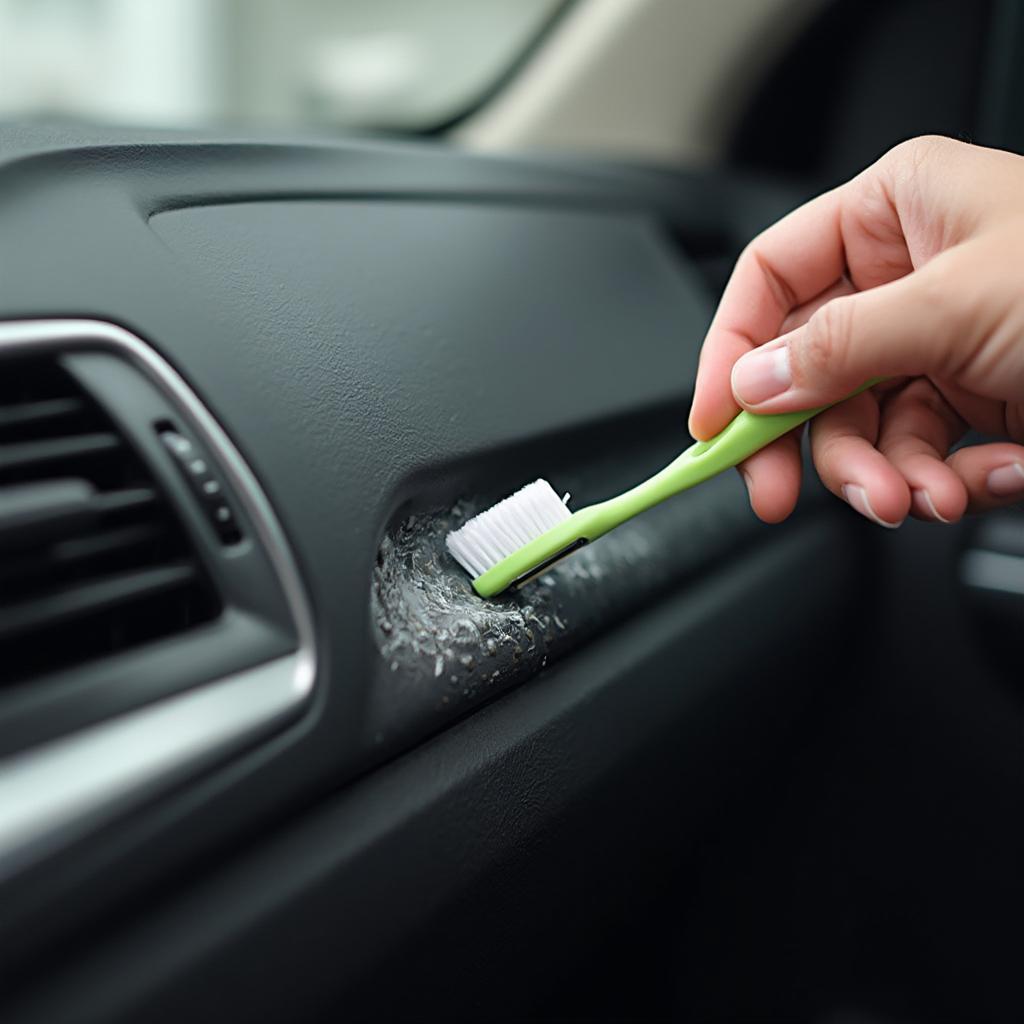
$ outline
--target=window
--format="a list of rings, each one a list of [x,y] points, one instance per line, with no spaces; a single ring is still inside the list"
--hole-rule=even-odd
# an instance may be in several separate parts
[[[424,130],[454,118],[483,96],[565,6],[564,0],[0,0],[0,117],[57,117],[163,126],[266,122],[344,129]]]

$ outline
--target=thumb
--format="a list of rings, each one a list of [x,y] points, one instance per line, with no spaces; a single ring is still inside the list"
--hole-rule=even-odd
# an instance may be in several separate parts
[[[957,315],[956,301],[943,286],[951,277],[934,261],[926,267],[890,283],[847,296],[838,297],[821,306],[804,325],[744,355],[733,366],[731,384],[737,403],[759,413],[777,413],[813,408],[840,400],[872,378],[911,375],[956,376],[956,368],[969,361],[978,342],[976,325],[966,315]]]

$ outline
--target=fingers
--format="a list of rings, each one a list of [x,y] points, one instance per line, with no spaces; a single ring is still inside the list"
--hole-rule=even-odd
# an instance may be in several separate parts
[[[788,314],[781,325],[778,334],[784,334],[804,325],[817,310],[833,299],[842,296],[853,294],[856,290],[849,280],[844,277],[830,286],[810,300],[797,307]]]
[[[1015,295],[1019,227],[997,218],[1007,237],[1006,253],[988,253],[986,274],[974,275],[986,252],[960,252],[981,241],[976,234],[979,217],[964,213],[964,190],[951,187],[948,170],[952,165],[971,182],[984,172],[986,195],[1019,197],[1019,161],[1012,157],[1014,174],[1008,174],[1000,156],[947,140],[924,138],[903,143],[849,182],[803,206],[761,234],[745,250],[724,293],[704,346],[689,427],[695,436],[706,439],[721,430],[740,406],[761,412],[783,412],[834,402],[868,380],[880,376],[925,374],[952,380],[957,374],[942,372],[962,360],[967,337],[977,343],[984,333],[976,311],[993,306],[980,293],[993,268],[1008,268],[1010,293]],[[826,304],[784,342],[774,341],[789,313],[845,276],[859,292]],[[986,355],[978,369],[996,389],[1008,366],[992,368]],[[721,380],[725,371],[733,372],[731,398]],[[906,223],[913,229],[913,254],[903,231]],[[1017,208],[1017,204],[994,201],[1001,210]]]
[[[862,515],[881,526],[894,528],[903,522],[911,508],[910,489],[901,474],[875,446],[878,437],[880,416],[878,402],[874,394],[866,391],[819,414],[811,424],[811,448],[817,470],[826,487],[849,504]]]
[[[747,487],[752,509],[761,520],[768,523],[778,523],[790,515],[798,499],[802,474],[802,463],[800,451],[801,430],[794,430],[780,438],[752,456],[738,467]]]
[[[765,414],[805,409],[837,401],[871,378],[901,375],[955,377],[960,364],[971,356],[974,340],[970,335],[973,325],[962,323],[963,317],[953,315],[945,299],[950,275],[943,257],[939,257],[921,271],[867,291],[834,299],[820,308],[805,325],[745,355],[733,366],[732,385],[735,398],[748,409]]]
[[[740,411],[733,395],[730,376],[732,368],[736,361],[752,349],[751,343],[743,336],[731,331],[717,330],[713,326],[702,349],[696,379],[693,403],[690,410],[688,428],[691,435],[700,440],[708,440],[722,430]]]
[[[752,508],[757,516],[766,523],[779,523],[792,513],[798,499],[802,478],[801,429],[789,433],[753,456],[738,467],[747,487]],[[840,295],[850,294],[854,287],[844,278],[791,312],[783,322],[783,329],[791,329],[804,323],[822,304]]]
[[[950,455],[947,461],[948,466],[962,482],[968,495],[967,509],[971,512],[979,512],[1010,505],[1024,501],[1024,446],[1002,442],[964,448]]]
[[[811,424],[811,446],[816,466],[825,485],[868,519],[886,527],[897,527],[909,512],[920,519],[948,523],[957,521],[966,513],[1003,507],[1024,501],[1024,446],[1008,442],[964,448],[947,457],[946,452],[964,434],[966,423],[932,383],[919,378],[887,396],[881,411],[875,393],[863,393],[820,414]],[[766,483],[757,483],[763,493],[769,493]]]
[[[857,289],[871,288],[900,278],[913,268],[893,196],[900,166],[908,162],[907,146],[899,147],[853,180],[805,204],[758,236],[742,254],[727,285],[703,346],[690,422],[691,434],[706,440],[724,427],[740,407],[723,380],[738,358],[778,336],[789,313],[848,276]]]
[[[918,378],[885,400],[878,449],[901,475],[910,488],[912,501],[911,511],[917,518],[948,523],[960,520],[968,505],[968,492],[962,480],[945,461],[950,448],[964,433],[966,424],[929,380]]]
[[[796,307],[814,297],[843,276],[845,260],[839,225],[840,190],[834,190],[807,203],[762,233],[743,252],[724,291],[702,349],[690,419],[690,433],[704,440],[719,432],[739,411],[728,384],[732,364],[748,351],[775,337],[786,316]]]
[[[752,349],[747,340],[733,334],[719,334],[717,344],[706,345],[702,351],[698,376],[697,394],[701,397],[695,400],[690,416],[690,433],[698,437],[694,424],[695,415],[699,416],[704,408],[728,411],[723,427],[739,410],[732,393],[730,377],[732,367],[739,358]],[[843,278],[833,283],[822,292],[793,309],[784,317],[780,330],[789,331],[803,325],[821,306],[835,298],[854,293],[854,287],[847,279]],[[720,427],[707,436],[713,436]]]
[[[975,214],[944,215],[937,197],[950,202],[948,174],[933,172],[953,160],[977,163],[978,151],[944,141],[923,139],[900,146],[851,182],[805,205],[754,240],[737,263],[703,347],[690,423],[692,434],[705,440],[720,431],[741,407],[767,415],[836,404],[812,423],[812,452],[825,484],[869,518],[886,526],[898,525],[906,515],[953,522],[966,512],[1024,500],[1024,445],[991,445],[943,457],[969,424],[1024,441],[1024,403],[1012,402],[1024,379],[1023,316],[1019,315],[1018,255],[1021,223],[1002,214],[980,235]],[[798,438],[793,435],[752,458],[742,466],[756,513],[771,522],[789,515],[799,482]],[[869,380],[887,377],[889,390],[843,399]],[[998,175],[985,186],[985,196],[1000,195]],[[1008,196],[1020,194],[1016,163]],[[943,160],[924,159],[941,148]],[[904,224],[910,224],[911,245],[903,233]]]

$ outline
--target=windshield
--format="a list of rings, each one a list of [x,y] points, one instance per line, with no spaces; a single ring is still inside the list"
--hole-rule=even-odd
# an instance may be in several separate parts
[[[564,0],[0,0],[0,117],[65,117],[153,126],[194,126],[212,123],[271,122],[305,126],[413,131],[434,128],[469,109],[501,78],[564,6]]]

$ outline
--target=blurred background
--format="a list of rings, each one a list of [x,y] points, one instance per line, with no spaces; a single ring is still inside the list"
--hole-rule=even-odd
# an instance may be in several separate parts
[[[672,165],[716,165],[791,178],[811,188],[847,177],[902,138],[931,131],[1015,149],[1024,147],[1024,122],[1013,99],[1024,85],[1024,21],[1019,0],[235,0],[0,0],[0,117],[111,123],[154,128],[272,129],[335,136],[342,133],[433,134],[477,150],[563,152]]]
[[[460,113],[504,71],[562,4],[561,0],[195,0],[0,0],[0,115],[67,116],[159,126],[179,126],[222,121],[259,121],[410,130],[432,126]]]

